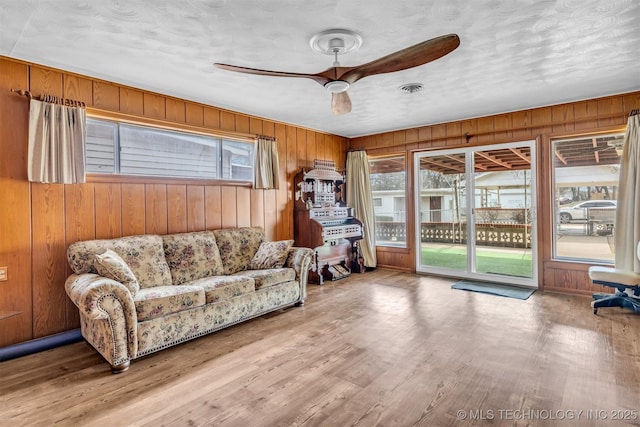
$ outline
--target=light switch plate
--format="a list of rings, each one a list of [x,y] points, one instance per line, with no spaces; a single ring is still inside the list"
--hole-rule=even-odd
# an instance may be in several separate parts
[[[0,281],[6,281],[8,280],[7,273],[7,268],[6,266],[4,267],[0,267]]]

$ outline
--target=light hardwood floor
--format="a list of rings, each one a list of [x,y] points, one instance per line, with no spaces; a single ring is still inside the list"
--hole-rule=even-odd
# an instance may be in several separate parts
[[[453,280],[378,270],[320,286],[310,285],[307,305],[265,316],[131,362],[129,372],[112,376],[107,363],[83,342],[0,363],[0,426],[40,425],[227,426],[323,426],[568,425],[640,425],[640,316],[618,308],[601,310],[593,316],[588,298],[537,292],[525,301],[450,289]]]

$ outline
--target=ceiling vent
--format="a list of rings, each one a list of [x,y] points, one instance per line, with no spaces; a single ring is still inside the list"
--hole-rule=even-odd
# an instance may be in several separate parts
[[[424,88],[423,84],[419,83],[410,83],[400,86],[399,89],[404,93],[409,94],[413,94],[422,91]]]

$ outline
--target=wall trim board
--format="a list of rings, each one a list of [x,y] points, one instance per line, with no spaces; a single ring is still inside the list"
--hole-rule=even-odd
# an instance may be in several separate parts
[[[254,142],[257,135],[242,132],[228,131],[222,129],[193,125],[161,119],[151,118],[124,113],[114,112],[91,107],[87,107],[87,116],[92,118],[117,121],[135,125],[145,125],[166,130],[179,130],[209,136],[232,139],[247,142]]]
[[[56,334],[3,347],[0,347],[0,362],[5,361],[35,353],[82,341],[83,339],[80,329],[78,328]]]

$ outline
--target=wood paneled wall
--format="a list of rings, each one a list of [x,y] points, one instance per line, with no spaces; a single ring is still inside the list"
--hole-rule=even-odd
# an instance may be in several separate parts
[[[242,114],[6,58],[0,57],[0,215],[0,266],[8,266],[8,280],[0,283],[0,347],[49,335],[78,327],[77,310],[67,298],[62,285],[70,272],[66,259],[66,249],[73,241],[145,233],[166,233],[240,226],[263,226],[270,240],[293,238],[293,177],[301,167],[310,165],[314,158],[333,160],[344,168],[347,145],[366,148],[369,155],[407,153],[410,235],[412,240],[413,190],[411,153],[415,151],[535,139],[539,139],[539,224],[540,276],[545,290],[587,294],[600,289],[590,284],[586,272],[589,265],[556,261],[551,258],[551,231],[544,225],[551,223],[549,171],[551,167],[550,138],[554,136],[623,127],[630,110],[640,107],[640,92],[367,136],[351,140]],[[28,120],[28,101],[10,89],[26,89],[35,94],[43,93],[80,100],[100,111],[126,114],[144,119],[159,120],[168,125],[189,125],[214,130],[274,136],[278,141],[283,185],[280,190],[255,190],[247,186],[234,186],[208,182],[91,176],[88,183],[79,185],[53,185],[29,183],[26,176]],[[378,248],[379,266],[415,271],[414,242],[409,241],[409,249]]]
[[[640,92],[631,93],[478,118],[390,132],[356,138],[350,141],[350,148],[365,148],[369,156],[393,154],[405,154],[407,158],[407,227],[408,249],[377,247],[378,265],[406,271],[415,271],[414,213],[413,168],[412,153],[419,151],[474,146],[530,140],[538,140],[538,239],[540,288],[549,291],[584,294],[602,291],[602,287],[592,285],[586,272],[590,264],[552,260],[552,231],[549,226],[552,222],[552,191],[550,178],[553,158],[551,154],[551,138],[561,136],[607,130],[624,129],[630,110],[640,108]]]
[[[302,166],[310,166],[315,158],[331,160],[344,167],[348,141],[344,138],[161,95],[6,58],[0,57],[0,201],[0,266],[7,266],[9,281],[0,282],[0,347],[72,329],[79,326],[77,310],[66,296],[64,282],[70,271],[66,258],[66,249],[70,243],[81,240],[147,233],[162,234],[227,227],[262,226],[271,240],[293,238],[293,178]],[[168,125],[188,125],[213,130],[273,136],[277,139],[281,165],[281,188],[277,190],[255,190],[247,186],[222,185],[212,182],[90,176],[86,184],[68,185],[28,183],[26,175],[28,120],[28,99],[10,92],[11,88],[29,90],[35,95],[43,93],[82,101],[97,110],[159,120]]]

